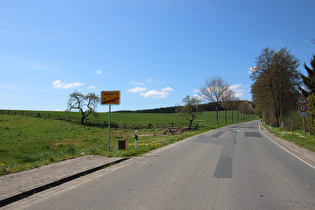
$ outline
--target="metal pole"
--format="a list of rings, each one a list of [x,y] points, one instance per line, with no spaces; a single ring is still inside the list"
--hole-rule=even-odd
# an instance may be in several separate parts
[[[109,118],[108,133],[108,151],[110,151],[110,131],[111,117],[111,105],[109,105]]]
[[[306,141],[305,127],[305,117],[303,117],[303,122],[304,136],[304,141]]]

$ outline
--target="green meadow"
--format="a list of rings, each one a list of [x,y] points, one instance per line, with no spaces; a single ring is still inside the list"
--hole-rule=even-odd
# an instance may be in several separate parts
[[[27,170],[60,161],[84,155],[98,155],[110,157],[127,157],[140,155],[152,150],[183,139],[218,127],[225,126],[225,112],[220,112],[220,125],[215,125],[214,121],[215,117],[215,112],[206,112],[199,116],[197,120],[199,126],[197,130],[186,131],[181,134],[175,135],[162,135],[167,127],[180,125],[187,128],[188,122],[180,118],[175,114],[132,113],[112,113],[112,122],[118,124],[125,124],[125,127],[114,127],[111,129],[110,150],[108,152],[108,128],[104,126],[100,126],[82,125],[78,123],[80,118],[80,113],[74,112],[69,113],[59,112],[29,111],[0,111],[0,112],[0,175],[12,173]],[[134,142],[134,136],[135,130],[132,125],[142,124],[145,125],[150,124],[155,125],[151,128],[139,128],[139,147],[135,151]],[[98,117],[88,116],[88,122],[104,122],[108,120],[108,113],[100,113]],[[234,123],[246,120],[247,121],[257,119],[256,116],[239,116],[239,121],[235,111],[233,115]],[[118,150],[118,140],[126,140],[126,150]],[[232,113],[227,111],[227,124],[232,124]]]
[[[268,128],[266,129],[268,130],[276,135],[276,136],[281,138],[292,142],[299,146],[307,149],[311,151],[315,152],[315,136],[310,134],[309,132],[306,132],[304,137],[304,131],[302,130],[294,130],[294,131],[279,127],[278,128],[272,127],[263,122],[264,127]],[[305,141],[304,139],[305,136]]]
[[[188,125],[188,121],[182,119],[175,113],[134,113],[112,112],[111,115],[111,123],[121,126],[125,125],[130,126],[137,124],[144,125],[148,125],[149,123],[155,126],[163,125],[167,127],[172,126],[178,126],[183,127]],[[73,122],[80,122],[80,113],[76,112],[71,112],[45,111],[30,111],[8,110],[0,110],[0,114],[18,115],[25,116],[29,116],[48,119],[56,119],[67,120]],[[253,115],[245,115],[235,111],[234,112],[230,111],[225,112],[223,111],[219,111],[219,124],[228,124],[238,122],[251,120],[257,117]],[[98,116],[91,115],[86,119],[86,124],[99,125],[106,125],[108,122],[108,113],[98,113]],[[202,124],[206,123],[211,125],[215,124],[215,112],[209,111],[211,112],[204,112],[200,115],[197,116],[196,123]]]

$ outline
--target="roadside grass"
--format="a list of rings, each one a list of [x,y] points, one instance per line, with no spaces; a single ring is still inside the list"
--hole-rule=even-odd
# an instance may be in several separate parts
[[[138,149],[136,150],[134,146],[134,129],[111,128],[110,152],[108,149],[108,128],[103,128],[83,125],[66,121],[15,115],[8,115],[0,114],[0,175],[2,175],[27,170],[52,163],[85,155],[99,155],[107,157],[124,157],[137,156],[194,135],[205,132],[212,129],[225,126],[224,124],[201,127],[198,130],[186,131],[182,134],[176,135],[161,135],[166,130],[156,129],[139,129],[139,134]],[[127,150],[118,150],[118,139],[126,140]],[[146,119],[154,121],[155,117]],[[138,120],[146,121],[141,119],[137,113]]]
[[[306,133],[306,140],[304,140],[304,131],[302,130],[296,130],[292,132],[291,130],[287,130],[280,127],[278,128],[272,127],[263,122],[263,126],[267,128],[270,132],[274,133],[277,137],[293,142],[297,145],[301,147],[305,148],[311,151],[315,152],[315,136],[309,134],[311,133],[307,132]]]
[[[80,126],[63,121],[51,120],[17,116],[1,115],[0,118],[0,159],[1,169],[0,174],[10,173],[20,171],[26,170],[44,165],[53,162],[57,162],[66,159],[78,156],[85,148],[90,149],[96,144],[101,133],[101,131],[95,128]],[[56,147],[54,152],[54,143],[56,139]]]
[[[115,112],[111,112],[111,122],[114,126],[116,124],[121,126],[125,124],[125,127],[134,127],[138,125],[148,125],[149,123],[153,125],[153,127],[170,126],[179,126],[183,127],[188,125],[188,121],[181,118],[175,113],[133,113]],[[59,119],[66,120],[79,123],[81,115],[79,112],[73,112],[51,111],[33,111],[11,110],[0,110],[0,115],[4,114],[26,116],[30,116],[39,118],[50,119]],[[244,115],[236,111],[219,111],[218,114],[219,123],[228,124],[232,123],[253,120],[257,117],[253,115]],[[207,124],[208,125],[212,125],[216,124],[215,115],[215,111],[207,111],[209,112],[204,112],[200,115],[197,115],[195,122],[201,125]],[[108,124],[108,113],[98,113],[98,116],[90,115],[86,120],[87,124],[96,124],[105,126],[106,121]]]

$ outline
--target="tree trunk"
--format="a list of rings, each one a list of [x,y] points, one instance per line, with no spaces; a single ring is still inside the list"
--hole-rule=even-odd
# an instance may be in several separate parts
[[[189,129],[191,129],[193,120],[189,120]]]
[[[233,124],[233,108],[232,110],[232,118],[231,119]]]
[[[216,103],[216,124],[218,125],[219,124],[218,119],[218,105]]]

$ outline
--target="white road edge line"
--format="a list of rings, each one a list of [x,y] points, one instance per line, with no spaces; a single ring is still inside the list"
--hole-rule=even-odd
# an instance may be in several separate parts
[[[274,143],[287,152],[295,157],[309,166],[314,169],[315,169],[315,167],[301,158],[291,152],[279,144],[273,140],[268,136],[264,134],[265,133],[261,131],[260,122],[259,125],[259,131],[272,142]]]

